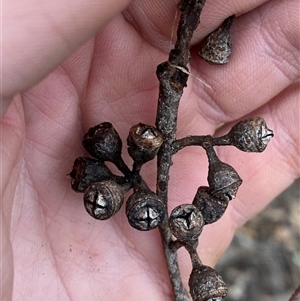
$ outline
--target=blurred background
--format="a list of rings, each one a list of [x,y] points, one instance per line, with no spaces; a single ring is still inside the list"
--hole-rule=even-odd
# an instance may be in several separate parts
[[[216,269],[222,276],[228,286],[229,292],[224,301],[288,301],[295,289],[300,283],[300,178],[279,196],[262,212],[238,230],[228,250],[224,253],[217,266]]]

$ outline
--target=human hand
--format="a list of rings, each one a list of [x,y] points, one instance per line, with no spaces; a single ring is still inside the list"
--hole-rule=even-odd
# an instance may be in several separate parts
[[[89,38],[126,4],[115,0],[111,3],[81,2],[54,2],[34,5],[33,0],[28,0],[21,9],[10,2],[6,6],[12,10],[5,14],[3,25],[8,24],[11,32],[4,36],[4,52],[2,102],[8,102],[15,95],[13,102],[1,122],[2,184],[1,189],[3,216],[2,272],[5,268],[4,296],[9,300],[12,289],[12,271],[14,271],[14,300],[143,300],[173,300],[158,231],[138,232],[129,226],[123,209],[108,221],[93,220],[83,209],[82,195],[72,191],[66,174],[70,172],[74,159],[83,154],[81,138],[88,128],[103,121],[111,121],[125,142],[130,126],[139,122],[154,124],[158,91],[158,82],[155,75],[156,66],[167,58],[177,2],[135,1],[122,13],[117,14],[104,29],[57,68],[50,72],[79,45]],[[196,77],[190,77],[180,105],[178,128],[178,137],[193,134],[213,134],[217,136],[228,131],[232,122],[250,115],[261,115],[276,134],[263,154],[245,154],[231,147],[216,148],[220,159],[230,164],[237,170],[244,182],[222,218],[217,223],[205,227],[200,237],[199,248],[200,257],[206,265],[213,265],[229,244],[235,229],[254,215],[299,176],[299,114],[298,110],[299,70],[296,60],[299,49],[297,37],[298,1],[256,1],[252,3],[232,0],[224,6],[224,1],[207,2],[202,14],[200,24],[194,38],[195,45],[229,15],[246,13],[236,19],[232,30],[233,40],[233,56],[227,66],[211,66],[198,57],[196,46],[191,51],[190,72]],[[191,202],[198,186],[206,185],[207,159],[203,149],[190,147],[174,156],[170,185],[170,209],[182,203]],[[142,168],[143,178],[154,188],[155,178],[155,163],[151,162]],[[180,252],[182,278],[186,284],[191,269],[187,253]],[[46,74],[50,74],[36,86],[28,89]],[[124,150],[124,159],[130,166],[131,162]],[[212,89],[203,85],[197,78],[204,80]]]

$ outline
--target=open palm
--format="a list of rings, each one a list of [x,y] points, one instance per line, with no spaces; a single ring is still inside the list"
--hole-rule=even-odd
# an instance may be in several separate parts
[[[174,39],[172,35],[177,1],[139,0],[132,2],[126,10],[118,14],[93,38],[88,41],[53,71],[50,71],[102,26],[126,4],[115,1],[99,3],[92,1],[78,1],[74,4],[69,1],[41,5],[41,12],[31,9],[35,1],[27,0],[25,19],[20,18],[20,24],[35,17],[38,23],[34,30],[29,26],[25,28],[18,24],[18,8],[11,8],[12,13],[5,17],[11,30],[5,53],[2,107],[15,96],[1,122],[1,156],[2,246],[3,300],[9,300],[14,282],[13,300],[139,300],[160,301],[173,300],[158,231],[139,232],[129,226],[123,209],[108,221],[95,221],[85,211],[81,195],[72,191],[67,175],[71,170],[74,159],[85,154],[81,144],[81,138],[88,128],[104,121],[112,122],[125,142],[130,126],[139,122],[154,124],[158,91],[158,82],[155,75],[156,65],[166,60]],[[235,229],[259,211],[299,175],[299,40],[297,40],[299,8],[298,2],[293,0],[288,2],[259,0],[251,2],[234,0],[226,1],[207,1],[193,42],[195,46],[191,49],[190,76],[179,110],[178,137],[193,134],[207,134],[220,135],[228,131],[233,122],[246,116],[262,116],[276,135],[263,154],[245,154],[232,147],[220,147],[216,149],[221,159],[235,167],[244,182],[222,219],[204,230],[199,242],[199,252],[204,264],[213,265],[229,244]],[[200,148],[190,147],[175,156],[171,173],[169,210],[179,204],[191,202],[198,186],[206,185],[207,161],[204,151]],[[196,45],[207,34],[218,26],[223,19],[234,13],[239,14],[233,28],[233,57],[227,66],[210,65],[198,58]],[[142,175],[151,188],[155,189],[155,162],[150,162],[142,169]],[[191,267],[186,252],[180,252],[182,278],[187,282]],[[130,168],[131,162],[124,146],[124,158]],[[31,86],[47,75],[38,85]]]

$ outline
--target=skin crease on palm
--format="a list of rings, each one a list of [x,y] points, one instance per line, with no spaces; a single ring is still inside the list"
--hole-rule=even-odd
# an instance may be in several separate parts
[[[123,209],[109,221],[98,221],[91,218],[83,208],[82,195],[71,190],[68,174],[76,157],[85,155],[80,140],[89,127],[104,121],[111,121],[125,142],[130,126],[139,122],[154,124],[158,91],[158,82],[155,74],[156,66],[167,59],[176,15],[176,1],[144,0],[129,1],[113,0],[44,1],[24,0],[20,6],[16,0],[5,0],[3,4],[2,31],[3,42],[1,120],[1,270],[2,300],[117,300],[172,301],[172,295],[158,231],[140,232],[129,226]],[[237,170],[244,182],[221,220],[205,228],[200,238],[198,250],[201,258],[206,265],[214,265],[229,244],[236,229],[261,210],[299,176],[299,6],[298,0],[285,1],[275,0],[231,1],[208,0],[201,16],[201,22],[194,36],[191,52],[190,77],[180,105],[178,125],[178,137],[193,134],[209,134],[220,135],[227,132],[235,121],[250,116],[262,116],[276,135],[263,154],[244,153],[232,147],[216,147],[219,157]],[[190,147],[174,156],[169,189],[169,210],[182,203],[190,203],[198,186],[207,185],[207,159],[202,148]],[[234,13],[238,15],[232,30],[233,54],[230,63],[224,66],[209,65],[197,56],[197,44],[226,18]],[[191,266],[187,252],[179,250],[182,278],[186,288]],[[150,162],[141,170],[145,180],[155,190],[155,162]],[[130,167],[132,162],[128,156],[124,144],[124,158]],[[211,88],[204,86],[197,78],[204,80]]]

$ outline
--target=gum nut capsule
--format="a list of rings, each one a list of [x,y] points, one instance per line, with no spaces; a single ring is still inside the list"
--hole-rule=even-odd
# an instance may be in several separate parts
[[[153,191],[147,190],[141,190],[135,192],[131,195],[127,201],[126,206],[126,214],[129,222],[132,227],[138,230],[142,231],[146,231],[151,230],[157,227],[161,224],[165,217],[166,211],[165,207],[161,201]]]
[[[79,157],[74,160],[73,168],[69,175],[71,182],[71,188],[77,192],[84,192],[87,188],[89,186],[93,183],[98,182],[105,180],[112,179],[113,175],[106,165],[102,162],[91,158],[83,157]]]
[[[233,167],[219,160],[214,151],[213,148],[206,149],[209,161],[208,181],[211,192],[212,195],[221,200],[229,201],[235,198],[238,188],[242,184],[242,180],[238,174]]]
[[[86,210],[93,218],[101,220],[105,220],[109,218],[115,214],[119,211],[123,203],[124,198],[124,194],[130,189],[130,184],[128,183],[121,185],[118,184],[112,180],[108,180],[106,181],[98,182],[91,185],[85,190],[84,195],[84,205]]]
[[[189,279],[189,283],[190,293],[192,297],[193,301],[219,301],[223,299],[227,294],[228,290],[226,285],[222,278],[215,270],[208,266],[202,265],[198,265],[192,268],[192,272]]]
[[[227,208],[228,204],[228,200],[221,200],[213,196],[210,191],[210,189],[211,188],[202,186],[198,188],[198,189],[193,201],[193,205],[198,208],[201,212],[203,216],[204,222],[206,224],[210,224],[215,222],[222,217],[222,216]]]
[[[220,27],[207,36],[198,52],[201,57],[208,62],[214,64],[224,64],[228,63],[231,55],[232,49],[231,37],[230,30],[233,23],[234,15],[227,18]]]
[[[268,144],[271,139],[274,135],[272,130],[268,129],[266,123],[264,119],[260,117],[254,117],[241,121],[234,125],[228,135],[231,139],[231,143],[239,149],[246,152],[260,152],[264,151]]]
[[[154,158],[158,152],[159,149],[163,142],[162,134],[154,127],[140,123],[135,125],[130,129],[129,134],[127,139],[128,151],[129,154],[135,162],[140,163],[145,163],[150,160]]]
[[[83,138],[82,144],[91,156],[98,159],[102,161],[109,161],[113,162],[118,161],[121,156],[122,147],[122,143],[121,139],[119,135],[112,125],[112,124],[108,122],[104,122],[89,129]]]
[[[186,242],[191,242],[197,239],[201,233],[204,225],[204,220],[200,210],[191,204],[182,204],[173,209],[170,215],[169,221],[169,225],[173,235],[179,240]]]

